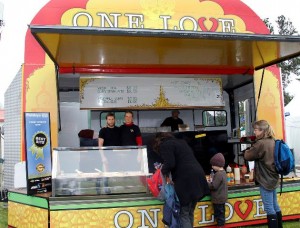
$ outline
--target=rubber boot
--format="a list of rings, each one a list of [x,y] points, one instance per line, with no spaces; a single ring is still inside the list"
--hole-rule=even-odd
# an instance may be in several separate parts
[[[276,212],[278,224],[278,228],[283,228],[282,221],[282,212],[280,211],[278,212]]]
[[[277,215],[275,214],[271,215],[267,215],[268,227],[269,228],[278,228],[278,226]]]

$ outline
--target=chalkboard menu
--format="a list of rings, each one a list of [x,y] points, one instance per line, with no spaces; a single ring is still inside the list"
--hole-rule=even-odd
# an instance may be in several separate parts
[[[119,108],[142,109],[155,109],[180,107],[184,108],[193,107],[201,107],[224,106],[222,91],[221,78],[172,78],[150,77],[80,77],[80,109],[102,109]]]

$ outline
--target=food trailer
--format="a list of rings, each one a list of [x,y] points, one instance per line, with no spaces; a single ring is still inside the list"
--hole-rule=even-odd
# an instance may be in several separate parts
[[[161,131],[160,124],[172,109],[179,109],[186,126],[174,135],[188,141],[206,172],[210,170],[208,162],[212,152],[219,151],[225,155],[227,164],[235,163],[241,166],[244,162],[240,154],[243,144],[248,145],[252,142],[240,142],[240,136],[251,136],[251,122],[257,119],[267,119],[274,128],[277,138],[284,138],[283,98],[280,71],[274,64],[300,55],[300,37],[271,36],[263,21],[240,0],[183,1],[175,0],[169,1],[133,0],[129,1],[111,0],[81,0],[67,1],[51,0],[39,11],[30,24],[26,35],[25,60],[22,70],[21,115],[21,148],[18,152],[22,161],[27,161],[27,189],[10,189],[8,196],[8,226],[13,227],[80,227],[164,227],[162,220],[162,202],[151,196],[144,181],[153,170],[153,164],[156,160],[151,149],[151,140],[156,132]],[[122,118],[122,113],[128,109],[133,110],[136,123],[140,126],[143,138],[143,147],[115,148],[84,147],[79,146],[78,131],[88,128],[97,133],[103,124],[105,114],[111,110]],[[241,182],[229,186],[229,199],[226,205],[226,226],[233,227],[265,223],[266,218],[258,188],[252,183]],[[300,187],[296,177],[285,181],[282,195],[278,197],[284,220],[300,219],[299,193]],[[212,205],[207,195],[196,206],[194,227],[215,226]],[[118,164],[103,172],[101,165],[101,153],[112,154],[110,159]],[[32,138],[38,148],[29,145]],[[36,174],[29,177],[30,168]],[[44,130],[33,130],[42,125]],[[27,131],[33,128],[32,136]],[[27,159],[34,156],[31,162]]]

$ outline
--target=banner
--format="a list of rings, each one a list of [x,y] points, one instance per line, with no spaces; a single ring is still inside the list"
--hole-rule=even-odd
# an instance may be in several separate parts
[[[80,77],[80,109],[102,109],[121,108],[152,109],[179,107],[185,108],[190,107],[203,107],[224,106],[224,103],[222,93],[222,83],[220,78],[173,78],[139,77],[121,77],[117,78],[113,77],[90,78],[86,77]]]
[[[30,195],[51,191],[51,146],[50,123],[50,113],[27,112],[24,117],[25,123],[25,134],[26,156],[26,162],[27,184],[27,194]]]

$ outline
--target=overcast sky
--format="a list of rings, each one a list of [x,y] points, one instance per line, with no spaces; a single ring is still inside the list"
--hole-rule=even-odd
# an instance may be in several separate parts
[[[24,62],[24,53],[25,35],[27,30],[27,26],[42,6],[43,6],[50,0],[0,0],[4,6],[3,18],[5,25],[2,29],[0,44],[0,102],[3,106],[4,102],[4,94],[7,88],[19,70],[21,66]]]
[[[3,28],[0,43],[0,105],[4,103],[4,94],[7,88],[15,76],[24,61],[24,43],[27,26],[42,6],[43,6],[50,0],[0,0],[4,6],[3,18],[5,22],[5,27]],[[290,19],[300,33],[300,17],[299,13],[300,5],[300,0],[241,0],[245,3],[257,13],[263,19],[268,17],[273,23],[278,16],[283,15]],[[291,85],[289,91],[294,95],[299,89],[300,83],[296,82]]]

